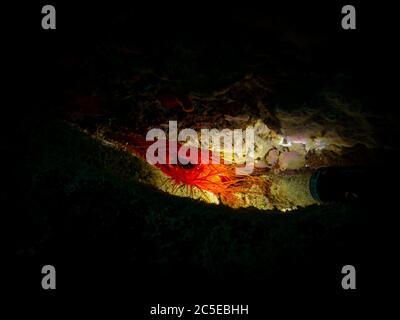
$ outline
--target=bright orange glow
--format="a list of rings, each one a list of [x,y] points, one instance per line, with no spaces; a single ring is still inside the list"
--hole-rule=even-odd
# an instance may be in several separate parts
[[[236,169],[237,165],[233,163],[225,164],[221,156],[221,163],[212,163],[212,153],[209,149],[205,151],[197,148],[198,159],[197,164],[187,163],[189,164],[182,164],[176,154],[173,155],[169,153],[168,140],[164,143],[166,150],[166,164],[155,164],[154,166],[161,170],[167,176],[171,179],[175,187],[183,185],[190,187],[195,187],[201,190],[210,192],[217,196],[222,202],[233,207],[238,207],[243,205],[242,201],[238,193],[243,193],[256,192],[249,190],[255,185],[260,186],[258,193],[264,193],[267,188],[268,183],[255,174],[249,175],[236,175]],[[123,138],[127,143],[127,150],[145,159],[147,149],[153,142],[146,141],[142,138],[135,135],[130,135]],[[201,163],[201,156],[202,152],[208,156],[208,163]],[[170,160],[173,157],[178,160],[176,164],[172,164]],[[183,145],[177,143],[177,154]]]

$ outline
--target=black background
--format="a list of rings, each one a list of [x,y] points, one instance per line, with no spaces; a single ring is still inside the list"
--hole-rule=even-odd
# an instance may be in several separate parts
[[[3,103],[3,127],[9,144],[19,143],[13,133],[21,113],[26,116],[51,113],[52,104],[58,99],[65,79],[56,62],[65,51],[90,51],[98,40],[129,37],[143,44],[189,36],[195,41],[202,39],[236,38],[237,34],[235,22],[229,17],[241,15],[250,21],[255,16],[280,25],[288,24],[305,33],[329,39],[329,50],[322,50],[317,63],[335,70],[345,70],[354,76],[354,90],[366,94],[371,107],[397,116],[395,95],[398,81],[394,79],[398,36],[396,30],[396,11],[387,4],[381,3],[352,2],[357,11],[357,30],[342,30],[341,25],[341,7],[348,3],[331,1],[323,2],[296,1],[292,3],[266,1],[250,4],[192,2],[166,3],[129,2],[89,3],[52,1],[54,2],[20,3],[3,11],[5,22],[3,42],[7,58],[3,59],[9,72],[4,80],[11,85],[10,99]],[[283,314],[299,310],[311,312],[319,306],[326,306],[325,313],[351,306],[356,313],[374,306],[380,297],[386,295],[394,284],[392,257],[397,254],[393,247],[391,219],[395,212],[391,203],[389,182],[385,202],[374,199],[364,213],[371,216],[371,244],[366,245],[364,259],[356,264],[358,290],[346,292],[340,288],[342,260],[335,265],[312,266],[296,271],[282,268],[281,277],[262,283],[244,283],[239,279],[227,282],[201,277],[194,269],[186,272],[170,270],[158,275],[154,270],[132,270],[127,266],[109,261],[102,266],[86,261],[81,265],[75,261],[54,263],[57,271],[57,290],[45,292],[40,287],[42,265],[53,262],[40,259],[19,260],[11,265],[12,279],[11,283],[17,302],[24,306],[23,297],[39,306],[59,304],[64,309],[81,305],[93,307],[87,302],[96,296],[97,302],[93,306],[97,310],[111,306],[111,301],[117,303],[115,310],[127,309],[130,314],[142,319],[151,304],[224,303],[250,304],[250,313],[266,314],[276,308]],[[43,30],[41,26],[41,7],[46,4],[54,5],[57,12],[57,30]],[[258,42],[262,34],[244,34]],[[129,18],[125,24],[118,23],[121,14]],[[12,157],[7,155],[8,165],[17,165]],[[12,178],[4,187],[13,189]],[[17,194],[11,202],[18,200]],[[366,306],[367,300],[374,302]],[[396,172],[390,172],[392,179]]]

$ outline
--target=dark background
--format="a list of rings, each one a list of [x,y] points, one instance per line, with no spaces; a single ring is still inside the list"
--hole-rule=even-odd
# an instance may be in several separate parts
[[[6,10],[11,16],[7,20],[4,51],[8,52],[6,63],[12,70],[6,81],[12,87],[10,99],[5,103],[3,116],[5,172],[3,197],[7,213],[15,221],[16,231],[10,239],[12,246],[17,247],[39,237],[45,243],[36,247],[31,255],[19,255],[11,268],[13,272],[13,287],[18,295],[22,293],[29,299],[75,304],[83,301],[80,296],[99,296],[101,301],[116,298],[134,314],[145,314],[147,305],[161,303],[247,303],[261,313],[279,301],[285,311],[284,301],[312,309],[321,302],[333,308],[363,306],[368,297],[377,302],[378,296],[385,295],[394,282],[392,258],[396,255],[393,238],[395,190],[391,185],[397,175],[395,167],[388,158],[388,168],[382,168],[382,174],[388,177],[387,184],[372,187],[388,191],[367,203],[307,209],[285,221],[256,213],[233,218],[228,209],[218,209],[184,200],[178,202],[158,193],[141,186],[129,186],[133,194],[126,195],[126,186],[101,187],[83,191],[72,199],[57,191],[57,174],[32,191],[29,161],[40,143],[34,143],[27,137],[38,130],[41,138],[46,135],[47,125],[58,116],[57,104],[62,101],[65,84],[75,77],[66,71],[59,62],[66,52],[79,56],[89,55],[96,51],[98,43],[133,43],[152,52],[155,62],[174,43],[183,42],[189,46],[204,42],[217,49],[206,61],[217,66],[220,43],[228,44],[241,53],[242,44],[276,53],[282,49],[281,37],[287,29],[324,41],[311,49],[312,69],[327,76],[342,72],[352,76],[344,88],[373,110],[397,116],[395,94],[397,83],[394,79],[396,55],[395,11],[385,4],[353,2],[357,12],[357,30],[341,30],[341,2],[329,2],[263,3],[240,5],[229,3],[184,2],[180,3],[143,3],[134,1],[122,4],[87,4],[55,1],[51,3],[57,10],[57,30],[41,30],[41,7],[48,3],[22,4]],[[205,231],[219,222],[232,230],[227,237],[215,242],[214,258],[225,254],[223,242],[240,239],[257,248],[257,256],[247,257],[241,252],[238,259],[254,259],[255,267],[242,271],[242,262],[230,265],[228,260],[216,259],[215,270],[224,270],[223,276],[198,262],[197,253]],[[345,291],[340,288],[340,268],[346,264],[354,264],[357,270],[357,291]],[[54,264],[57,271],[57,291],[43,292],[40,286],[42,264]],[[166,215],[172,219],[177,215],[182,227],[161,227],[159,231],[152,203],[159,201],[169,209]],[[195,231],[189,242],[170,240],[181,236],[190,227]],[[86,141],[75,152],[95,152],[97,147]],[[42,148],[57,145],[57,138],[65,139],[63,129],[56,129],[57,136]],[[172,249],[160,250],[159,245],[172,241]],[[67,137],[73,146],[81,137]],[[81,209],[82,218],[69,219]],[[119,212],[120,218],[113,220],[113,213]],[[132,253],[132,242],[139,252]],[[134,228],[132,232],[125,231],[128,225]],[[246,231],[253,240],[245,240]],[[269,240],[273,245],[257,243]],[[259,27],[260,20],[269,27]],[[263,249],[272,251],[263,255]]]

